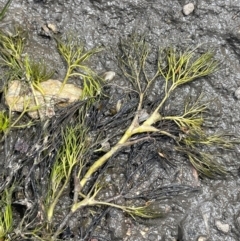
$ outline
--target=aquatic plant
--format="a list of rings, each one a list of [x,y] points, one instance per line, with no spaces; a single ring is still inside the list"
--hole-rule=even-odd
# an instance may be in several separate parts
[[[12,1],[13,0],[8,0],[4,6],[0,13],[0,21],[4,19],[2,18],[4,18],[9,7]]]
[[[0,241],[4,241],[8,240],[7,235],[10,234],[11,231],[13,226],[12,205],[12,200],[11,202],[12,197],[12,193],[13,189],[7,190],[9,189],[5,189],[3,193],[1,195],[0,206],[1,210],[0,217]]]
[[[4,132],[8,130],[10,126],[10,121],[8,116],[6,115],[5,111],[0,111],[0,132]]]
[[[3,140],[4,138],[12,128],[23,128],[28,127],[32,125],[33,125],[33,121],[31,121],[31,120],[24,124],[19,125],[19,123],[23,116],[25,114],[29,111],[32,111],[37,110],[37,107],[32,108],[28,108],[28,104],[25,104],[22,113],[14,120],[13,120],[11,112],[11,107],[8,114],[4,111],[0,111],[0,133],[4,133]]]
[[[24,61],[25,74],[27,82],[30,84],[36,89],[44,96],[44,93],[39,84],[44,81],[48,80],[53,76],[54,72],[55,71],[51,70],[48,68],[46,63],[42,60],[38,61],[32,60],[31,61],[28,55],[26,55]]]
[[[63,192],[69,184],[72,175],[72,171],[75,165],[78,165],[80,172],[84,166],[83,160],[82,156],[83,157],[88,148],[88,144],[85,140],[87,130],[82,123],[74,127],[68,127],[64,130],[63,137],[63,144],[61,148],[58,153],[57,158],[52,168],[51,173],[48,193],[46,202],[47,212],[47,218],[49,223],[51,223],[53,217],[54,209],[59,199]]]
[[[131,87],[127,89],[137,96],[137,104],[131,109],[125,127],[119,133],[102,138],[101,131],[108,132],[108,125],[98,132],[96,125],[96,117],[91,115],[94,109],[101,113],[97,100],[102,97],[102,88],[103,80],[94,73],[86,64],[88,59],[94,54],[102,50],[101,48],[85,50],[82,44],[71,36],[65,36],[56,39],[58,49],[67,65],[65,77],[63,81],[62,89],[70,78],[76,77],[81,79],[84,93],[81,101],[68,108],[55,119],[46,121],[41,127],[38,140],[25,158],[31,163],[34,156],[34,162],[24,184],[26,188],[35,167],[42,168],[46,178],[46,188],[42,185],[38,187],[41,191],[41,198],[36,190],[32,191],[38,205],[38,215],[33,218],[26,213],[18,229],[22,237],[27,239],[33,236],[37,240],[58,240],[59,236],[63,231],[72,215],[86,207],[100,207],[105,206],[119,209],[133,217],[148,218],[154,218],[163,216],[161,210],[152,209],[152,205],[161,193],[161,188],[145,195],[150,199],[137,205],[130,203],[116,204],[115,200],[122,197],[122,193],[108,199],[101,198],[101,193],[107,185],[103,180],[102,176],[106,163],[123,148],[135,145],[147,140],[163,137],[171,141],[173,149],[183,155],[200,174],[211,178],[228,174],[225,166],[217,162],[211,154],[203,151],[210,147],[217,148],[230,149],[239,141],[223,133],[209,134],[203,126],[209,114],[208,108],[212,101],[203,101],[202,93],[196,98],[186,98],[180,113],[169,114],[165,109],[165,104],[172,101],[171,97],[182,85],[189,84],[196,80],[202,81],[204,76],[212,74],[218,68],[218,63],[211,50],[199,55],[198,48],[182,51],[176,48],[159,49],[156,66],[150,66],[156,72],[148,71],[149,65],[148,59],[151,51],[143,36],[133,35],[120,41],[117,56],[119,66],[126,81]],[[39,82],[50,77],[52,72],[47,70],[45,65],[41,66],[34,62],[27,56],[22,60],[23,38],[12,39],[10,35],[6,39],[2,36],[7,45],[1,44],[3,49],[13,49],[9,52],[2,54],[3,63],[13,70],[14,75],[22,78],[29,83],[33,91],[39,88]],[[149,95],[156,84],[162,88],[160,97],[147,113],[143,119],[141,114],[145,107]],[[68,211],[57,227],[54,222],[61,198],[68,192],[69,196]],[[15,126],[24,113],[28,112],[28,104],[26,103],[24,110],[15,122],[10,122],[10,126]],[[109,149],[103,150],[96,147],[105,143],[109,143]],[[164,158],[167,151],[163,149],[157,153]],[[119,112],[114,120],[121,117],[121,107]],[[39,182],[34,179],[32,187]],[[14,41],[19,44],[17,48]],[[91,132],[96,131],[96,136]],[[25,225],[29,220],[34,220]],[[96,127],[93,131],[92,126]]]
[[[94,162],[80,182],[80,186],[84,187],[87,181],[90,179],[94,172],[104,165],[106,161],[124,145],[128,145],[128,140],[134,135],[147,132],[158,133],[173,138],[177,145],[181,146],[185,144],[185,137],[189,141],[188,135],[186,135],[182,138],[175,136],[169,131],[155,127],[154,124],[163,120],[170,120],[175,122],[179,127],[179,131],[182,131],[184,127],[190,130],[190,131],[195,130],[200,137],[199,139],[206,139],[205,133],[201,130],[201,126],[204,120],[202,116],[207,107],[198,100],[190,106],[189,103],[185,103],[184,113],[182,115],[174,116],[162,116],[160,112],[164,104],[173,92],[180,86],[191,82],[198,78],[211,74],[216,70],[218,63],[213,57],[213,52],[207,52],[197,57],[193,57],[196,49],[184,52],[178,51],[175,49],[166,49],[163,51],[159,51],[158,63],[156,73],[151,77],[149,77],[146,72],[146,62],[150,51],[148,46],[143,37],[132,36],[131,39],[122,40],[120,44],[119,65],[125,77],[132,85],[134,89],[138,94],[139,98],[138,108],[130,126],[125,132],[116,145],[112,147],[110,151]],[[139,114],[143,107],[143,102],[155,81],[162,81],[164,86],[164,96],[157,106],[143,123],[139,123]],[[215,170],[209,167],[210,172],[214,175]],[[202,172],[202,169],[198,168],[198,170]],[[206,172],[201,174],[207,174]]]
[[[0,38],[1,42],[0,46],[1,54],[0,52],[1,60],[1,66],[8,69],[8,80],[19,79],[28,83],[32,84],[35,88],[39,90],[39,83],[47,80],[53,76],[54,71],[49,69],[46,64],[43,60],[36,61],[31,59],[28,54],[23,54],[25,44],[27,36],[26,32],[20,27],[16,27],[12,33],[5,32],[0,30]]]
[[[37,111],[40,111],[40,106],[37,95],[35,90],[38,90],[44,97],[44,93],[41,87],[40,83],[49,79],[53,76],[55,70],[51,70],[43,60],[35,60],[25,53],[24,52],[24,48],[27,37],[26,32],[20,27],[16,27],[12,33],[0,30],[0,66],[4,69],[5,77],[5,88],[7,88],[8,83],[12,80],[18,80],[25,82],[26,86],[29,86],[35,101]],[[82,82],[82,93],[81,98],[84,99],[97,95],[101,92],[102,82],[103,80],[93,71],[86,65],[87,60],[94,54],[100,52],[103,48],[97,48],[86,51],[83,44],[82,44],[77,40],[70,36],[66,37],[63,36],[59,38],[56,38],[57,44],[57,48],[65,61],[67,62],[66,74],[59,92],[61,92],[68,79],[74,77],[80,78]],[[24,114],[33,110],[26,107],[27,101],[24,105]],[[39,116],[42,121],[42,116],[40,113]],[[23,115],[22,111],[21,118]]]
[[[22,56],[26,39],[26,32],[20,27],[15,27],[13,33],[8,33],[1,30],[0,31],[0,65],[7,70],[6,73],[6,78],[10,80],[17,79],[21,79],[24,75],[24,68],[22,60]]]
[[[70,78],[77,77],[81,79],[83,83],[82,82],[83,91],[82,95],[82,99],[93,96],[99,93],[101,89],[101,83],[102,79],[93,71],[86,65],[86,61],[87,62],[91,56],[103,50],[103,48],[94,48],[86,51],[84,45],[75,37],[71,35],[65,35],[60,38],[56,38],[57,46],[59,52],[63,58],[67,65],[67,70],[63,81],[62,88],[61,87],[60,92],[64,86]]]
[[[53,236],[54,240],[61,233],[71,216],[80,209],[89,206],[99,206],[103,205],[117,208],[122,210],[132,216],[138,216],[148,218],[160,217],[161,213],[156,212],[152,212],[148,205],[142,206],[133,206],[117,205],[108,200],[98,200],[98,194],[104,185],[99,178],[94,178],[90,189],[85,187],[93,178],[95,172],[99,171],[110,158],[124,147],[130,146],[150,137],[142,137],[136,138],[137,134],[150,133],[154,133],[172,139],[175,143],[175,150],[184,154],[200,174],[211,178],[218,175],[221,176],[226,174],[227,170],[222,164],[218,163],[212,155],[202,152],[202,147],[211,145],[232,148],[237,141],[226,138],[228,136],[217,134],[211,135],[204,131],[202,127],[207,113],[207,107],[209,103],[203,103],[200,95],[197,99],[185,102],[183,112],[176,115],[165,115],[161,113],[164,105],[174,91],[180,86],[191,83],[192,81],[213,73],[218,68],[218,61],[214,59],[214,55],[211,51],[201,54],[196,53],[197,49],[189,50],[182,52],[174,48],[168,48],[159,52],[156,73],[150,77],[147,73],[146,65],[150,50],[144,38],[140,36],[134,35],[129,38],[120,42],[119,47],[120,51],[118,57],[119,65],[127,81],[131,83],[133,90],[138,96],[138,105],[131,123],[117,143],[98,159],[93,162],[89,165],[89,155],[80,155],[81,163],[84,163],[85,168],[82,168],[83,164],[79,165],[74,162],[76,166],[74,181],[74,197],[70,212],[59,226]],[[143,105],[151,88],[158,81],[162,82],[163,89],[163,97],[144,121],[140,122],[139,119]],[[86,131],[78,144],[74,141],[74,146],[79,145],[79,148],[89,144],[89,139]],[[171,123],[171,125],[175,125],[174,132],[169,129],[159,128],[157,124],[162,121]],[[66,170],[66,168],[62,168],[60,163],[53,168],[53,172],[59,168]],[[64,180],[69,180],[70,173],[68,173]],[[65,153],[61,158],[65,159]],[[134,141],[130,138],[135,136]],[[55,180],[52,175],[51,179]],[[85,112],[84,116],[88,116]],[[58,193],[55,189],[54,193]]]
[[[9,7],[12,1],[13,0],[8,0],[4,6],[0,13],[0,21],[4,18]]]

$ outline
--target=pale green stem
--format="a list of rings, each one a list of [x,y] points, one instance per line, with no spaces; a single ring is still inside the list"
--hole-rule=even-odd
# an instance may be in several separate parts
[[[126,143],[129,138],[133,135],[136,134],[134,131],[138,126],[139,128],[138,121],[138,114],[137,114],[136,114],[130,126],[127,130],[122,137],[115,146],[111,148],[109,152],[108,152],[96,161],[93,164],[88,170],[84,177],[81,179],[80,184],[80,188],[83,188],[88,180],[90,179],[94,172],[95,172],[105,164],[109,158],[113,156],[122,146],[122,144]],[[139,97],[140,98],[139,103],[137,110],[137,113],[141,110],[142,106],[143,98],[144,97],[142,93],[141,93]]]
[[[129,138],[136,134],[150,132],[156,132],[169,136],[174,139],[176,140],[176,137],[167,132],[161,131],[155,127],[151,126],[153,124],[148,124],[148,121],[150,119],[149,123],[150,122],[154,123],[162,118],[158,112],[156,114],[152,114],[149,119],[146,121],[140,126],[139,127],[138,120],[138,114],[136,114],[130,126],[122,137],[115,146],[110,149],[110,151],[105,154],[95,162],[93,164],[88,170],[84,177],[81,179],[80,183],[80,187],[81,189],[85,186],[86,182],[90,179],[94,172],[95,172],[105,164],[109,158],[113,156],[120,148],[122,148]],[[143,99],[143,94],[140,95],[140,100],[139,105],[137,111],[141,110],[142,103]]]
[[[112,146],[111,150],[104,155],[95,162],[93,164],[88,170],[84,177],[81,179],[80,184],[80,188],[83,188],[88,180],[90,180],[90,179],[94,172],[95,172],[105,164],[109,158],[115,154],[122,146],[121,143],[125,143],[131,136],[131,134],[130,132],[126,132],[119,142],[113,147]]]
[[[29,84],[31,88],[32,92],[36,105],[37,107],[38,105],[40,109],[41,108],[38,101],[34,88],[31,82],[29,80]],[[37,109],[40,120],[43,121],[43,117],[44,118],[41,114],[40,110],[38,109]]]
[[[155,80],[159,75],[160,72],[158,70],[156,73],[150,81],[148,81],[147,79],[147,75],[144,73],[145,74],[145,78],[147,81],[147,85],[143,93],[144,94],[145,94],[153,82],[154,80],[155,82]]]
[[[165,96],[161,102],[158,106],[150,116],[143,124],[143,126],[151,126],[158,121],[159,121],[163,118],[162,117],[159,112],[160,109],[168,98],[169,96],[169,91]]]
[[[58,191],[56,196],[53,201],[49,207],[47,212],[48,222],[51,222],[52,220],[54,210],[56,205],[59,200],[59,199],[69,182],[70,177],[73,166],[74,165],[70,166],[67,177],[64,183],[59,191]]]
[[[72,70],[72,66],[70,65],[68,65],[67,72],[61,85],[60,90],[59,88],[59,92],[60,94],[63,89],[68,80],[68,79],[71,74]]]
[[[101,205],[108,206],[123,210],[124,211],[126,211],[126,207],[125,209],[124,206],[118,205],[113,203],[107,202],[97,201],[93,199],[90,198],[90,199],[85,200],[85,199],[82,201],[72,206],[72,207],[71,211],[74,212],[80,208],[84,206],[90,206]]]
[[[19,122],[17,121],[21,121],[20,120],[23,116],[24,114],[30,110],[32,109],[30,109],[28,110],[24,105],[24,109],[19,116],[14,122],[15,123],[11,124],[11,128],[16,127],[16,124]],[[24,104],[25,106],[25,103]]]
[[[25,113],[24,110],[20,115],[14,122],[11,126],[11,129],[13,126],[14,128],[17,123],[22,117]]]
[[[150,126],[154,124],[162,119],[162,117],[159,112],[160,109],[168,98],[169,98],[170,95],[174,90],[177,86],[177,84],[172,84],[172,85],[167,92],[161,102],[154,111],[151,115],[143,124],[143,126]]]

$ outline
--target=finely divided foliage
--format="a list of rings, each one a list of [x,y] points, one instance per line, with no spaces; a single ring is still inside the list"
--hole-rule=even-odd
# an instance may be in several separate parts
[[[204,76],[210,75],[217,69],[218,63],[214,58],[213,52],[209,51],[202,54],[197,53],[198,48],[191,50],[182,51],[175,48],[159,49],[158,56],[154,73],[148,73],[148,58],[151,50],[143,37],[134,34],[126,39],[122,39],[119,43],[117,54],[118,64],[126,81],[131,85],[131,91],[137,95],[138,102],[135,109],[129,126],[114,138],[108,151],[96,155],[97,146],[95,142],[100,144],[106,142],[101,137],[101,132],[91,127],[91,114],[93,109],[97,109],[99,100],[106,99],[107,95],[103,95],[103,81],[87,64],[87,60],[95,54],[100,52],[102,48],[85,50],[84,45],[72,37],[56,37],[56,46],[66,65],[66,72],[62,87],[66,84],[70,78],[78,78],[82,81],[83,95],[80,101],[60,112],[57,118],[39,124],[39,138],[27,154],[25,162],[29,164],[35,161],[26,178],[20,181],[27,190],[29,182],[41,189],[42,193],[36,191],[33,195],[35,199],[34,206],[27,202],[27,210],[17,228],[13,232],[12,223],[11,196],[15,186],[13,174],[11,180],[6,183],[2,195],[1,208],[5,211],[0,218],[0,240],[6,240],[9,234],[16,238],[34,238],[38,240],[58,240],[61,234],[67,226],[71,217],[80,210],[93,206],[98,207],[106,206],[119,209],[133,217],[150,218],[160,217],[162,213],[158,210],[153,210],[152,205],[157,197],[149,200],[142,206],[125,204],[121,205],[114,203],[118,198],[122,198],[121,194],[107,199],[101,198],[101,192],[106,186],[101,176],[108,161],[110,159],[124,148],[137,144],[158,136],[172,140],[173,148],[183,154],[200,174],[211,178],[227,174],[227,169],[222,164],[218,163],[210,153],[203,152],[202,148],[210,146],[231,149],[237,141],[224,134],[216,134],[210,135],[203,127],[204,122],[208,115],[208,107],[211,102],[203,102],[201,93],[196,99],[186,98],[182,112],[172,115],[164,114],[164,105],[171,99],[171,95],[181,86],[196,80],[202,81]],[[23,52],[25,38],[18,29],[14,36],[0,31],[1,49],[1,59],[2,67],[8,69],[7,81],[17,78],[27,82],[33,92],[36,88],[41,92],[39,83],[51,77],[53,72],[47,69],[43,61],[37,62],[33,60],[27,55],[23,58]],[[147,117],[142,120],[140,114],[143,109],[149,93],[156,84],[162,86],[163,97],[152,108]],[[10,130],[27,111],[27,105],[25,111],[14,121],[3,112],[0,116],[0,130],[5,133],[7,128]],[[58,211],[61,207],[61,201],[67,190],[71,193],[66,214],[56,226],[55,219]],[[42,185],[30,181],[32,172],[36,168],[43,170],[41,174]],[[160,123],[167,123],[175,128],[166,128]],[[33,208],[38,209],[38,214],[33,217]],[[18,168],[14,174],[20,172],[23,164]],[[97,133],[94,138],[94,131]]]

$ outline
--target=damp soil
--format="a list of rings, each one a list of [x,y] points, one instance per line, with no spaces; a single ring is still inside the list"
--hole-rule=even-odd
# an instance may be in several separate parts
[[[109,99],[106,103],[106,112],[115,106],[118,100],[122,98],[125,103],[132,102],[132,109],[136,108],[136,100],[125,93],[124,89],[126,83],[121,72],[116,63],[114,50],[120,38],[126,37],[133,32],[143,33],[154,53],[159,47],[176,46],[186,48],[200,46],[204,49],[213,49],[216,54],[216,58],[221,61],[220,69],[212,75],[188,87],[182,88],[173,96],[174,110],[178,111],[186,96],[190,94],[196,96],[202,91],[208,98],[217,99],[216,104],[212,108],[212,115],[215,120],[214,131],[223,131],[240,135],[240,101],[234,97],[235,90],[240,86],[240,2],[236,0],[199,0],[193,1],[195,8],[191,15],[185,16],[182,11],[183,7],[188,1],[180,0],[176,1],[154,0],[111,1],[103,0],[20,0],[13,1],[1,25],[1,29],[8,30],[15,25],[20,25],[28,31],[28,39],[26,49],[30,56],[44,60],[55,69],[55,78],[62,79],[64,75],[64,64],[58,53],[51,33],[45,33],[41,26],[51,23],[55,25],[60,33],[74,33],[84,42],[87,48],[98,46],[106,47],[103,53],[92,59],[91,66],[99,74],[109,71],[116,72],[114,83],[108,90]],[[238,241],[240,236],[240,180],[239,147],[229,153],[221,151],[215,155],[221,155],[222,160],[231,172],[226,178],[212,180],[205,178],[198,178],[194,170],[185,159],[172,150],[170,162],[176,165],[171,165],[155,154],[171,145],[162,139],[163,145],[157,144],[151,141],[126,149],[111,159],[105,170],[102,178],[107,183],[111,183],[110,187],[101,193],[101,198],[109,198],[118,193],[123,187],[127,190],[125,196],[116,202],[134,204],[141,205],[147,201],[141,197],[153,197],[156,192],[161,192],[156,198],[154,209],[163,211],[165,215],[161,218],[153,219],[134,219],[121,211],[111,208],[102,209],[100,213],[95,210],[78,212],[70,219],[67,229],[61,236],[62,240],[118,240],[139,241],[148,240],[181,241],[211,240]],[[19,161],[26,152],[29,137],[37,139],[36,135],[32,129],[30,135],[21,134],[16,145],[13,160]],[[57,228],[63,216],[67,214],[69,199],[67,195],[61,201],[61,205],[54,221]],[[125,127],[126,123],[118,122],[118,128],[102,118],[97,126],[106,126],[111,129],[117,130]],[[157,85],[149,97],[149,101],[157,100],[159,93]],[[20,134],[14,131],[8,138],[9,143]],[[29,160],[29,165],[21,170],[26,177],[31,167]],[[129,185],[125,187],[127,177],[131,180]],[[1,147],[2,156],[7,145]],[[46,164],[45,175],[50,174]],[[43,173],[38,173],[36,168],[36,175],[44,177]],[[97,217],[93,223],[94,211]],[[0,0],[2,7],[5,1]],[[27,240],[35,240],[33,236]],[[9,144],[10,152],[13,145]]]

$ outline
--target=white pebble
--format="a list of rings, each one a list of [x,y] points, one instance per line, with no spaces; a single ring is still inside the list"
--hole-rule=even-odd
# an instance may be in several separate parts
[[[109,72],[105,72],[103,75],[103,79],[106,81],[110,81],[115,77],[116,73],[113,71],[107,71]]]
[[[51,23],[48,23],[47,26],[53,33],[58,33],[58,30],[55,24]]]
[[[235,97],[238,99],[240,99],[240,87],[236,89],[235,93]]]
[[[225,223],[223,223],[219,220],[217,220],[216,219],[215,224],[218,230],[223,232],[224,233],[228,233],[230,229],[230,225]]]
[[[198,237],[197,241],[207,241],[208,238],[204,236],[199,236],[201,237]]]
[[[194,7],[195,8],[193,3],[189,3],[185,5],[184,4],[183,11],[184,15],[186,15],[186,16],[190,14],[194,11]]]

